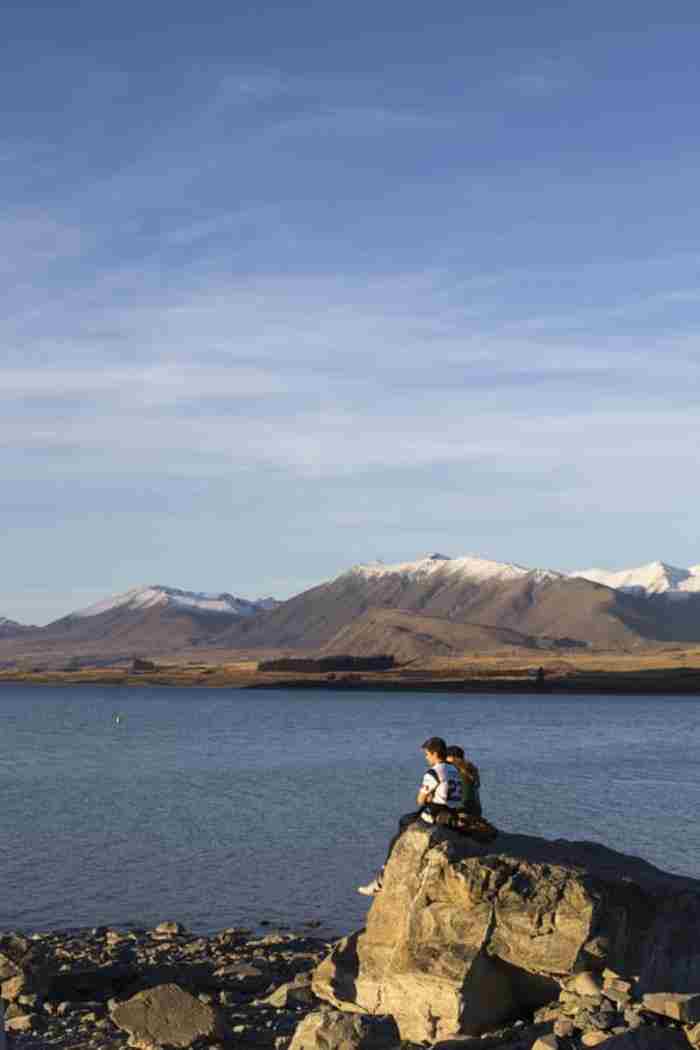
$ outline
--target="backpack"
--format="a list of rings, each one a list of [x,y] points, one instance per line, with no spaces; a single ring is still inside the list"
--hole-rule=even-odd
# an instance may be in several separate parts
[[[470,815],[461,810],[452,811],[448,810],[439,813],[435,818],[436,823],[449,828],[480,843],[487,843],[493,841],[498,835],[498,829],[484,817]]]

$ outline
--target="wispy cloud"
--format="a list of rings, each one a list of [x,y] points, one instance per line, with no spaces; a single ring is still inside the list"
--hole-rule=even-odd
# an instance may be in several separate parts
[[[152,72],[61,67],[55,137],[23,142],[19,123],[5,141],[3,179],[8,205],[0,216],[4,248],[0,383],[3,500],[11,505],[10,573],[55,574],[72,560],[88,579],[110,549],[116,587],[155,577],[211,590],[247,578],[251,596],[259,591],[248,552],[265,546],[269,588],[308,582],[361,556],[412,557],[438,533],[447,549],[542,562],[565,544],[557,530],[585,537],[604,547],[612,515],[628,541],[629,514],[663,503],[680,536],[700,507],[691,479],[700,431],[694,396],[698,375],[698,258],[693,252],[600,241],[605,222],[586,167],[564,184],[508,152],[512,136],[494,153],[493,105],[546,110],[547,100],[591,85],[574,61],[520,58],[477,84],[447,83],[434,95],[409,82],[390,93],[382,77],[336,76],[223,63],[187,71],[153,95]],[[94,87],[95,103],[74,88],[83,80]],[[52,543],[39,540],[49,518]],[[186,550],[190,576],[178,576]]]

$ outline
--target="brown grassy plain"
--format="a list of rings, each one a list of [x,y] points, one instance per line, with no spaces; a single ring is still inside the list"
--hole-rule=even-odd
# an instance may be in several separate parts
[[[534,677],[538,667],[544,668],[546,689],[553,691],[611,692],[700,693],[700,647],[666,646],[629,652],[606,650],[573,651],[564,653],[510,649],[403,663],[389,671],[369,673],[307,674],[283,672],[258,672],[257,667],[262,654],[225,654],[218,650],[183,654],[179,659],[154,657],[157,670],[135,673],[128,662],[116,663],[112,666],[84,667],[78,670],[49,670],[22,668],[0,670],[0,682],[35,684],[87,684],[195,686],[230,688],[274,687],[353,689],[409,689],[475,691],[532,691],[535,687]]]

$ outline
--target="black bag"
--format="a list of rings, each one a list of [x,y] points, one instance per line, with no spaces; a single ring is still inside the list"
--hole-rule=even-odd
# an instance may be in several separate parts
[[[447,827],[475,840],[481,843],[487,843],[492,841],[499,835],[496,827],[483,817],[471,815],[461,810],[448,810],[438,813],[435,817],[435,823]]]

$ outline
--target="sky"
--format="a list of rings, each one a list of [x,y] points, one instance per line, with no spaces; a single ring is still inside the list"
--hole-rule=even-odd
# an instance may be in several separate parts
[[[283,599],[365,560],[403,561],[436,551],[560,569],[619,568],[659,559],[682,566],[700,563],[698,474],[700,347],[700,10],[695,2],[470,0],[277,3],[272,0],[10,2],[4,5],[0,69],[0,496],[3,531],[0,615],[39,625],[140,583]]]

